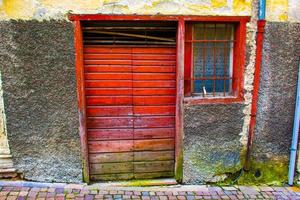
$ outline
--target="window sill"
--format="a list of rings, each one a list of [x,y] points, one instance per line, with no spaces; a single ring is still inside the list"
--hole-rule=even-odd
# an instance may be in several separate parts
[[[242,103],[244,102],[243,98],[239,97],[213,97],[209,98],[197,97],[184,97],[184,104],[187,105],[195,105],[212,104],[225,104],[238,103]]]

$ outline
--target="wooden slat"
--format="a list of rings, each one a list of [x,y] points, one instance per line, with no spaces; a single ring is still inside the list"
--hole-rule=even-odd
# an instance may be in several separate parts
[[[91,54],[84,54],[84,59],[87,60],[108,60],[106,59],[110,60],[114,59],[121,60],[128,60],[132,59],[132,55],[130,53],[132,52],[129,52],[129,55],[128,53],[118,54],[113,54],[101,53],[95,54],[97,53]]]
[[[129,139],[133,139],[133,129],[89,129],[88,132],[88,139],[91,140],[120,140]]]
[[[133,126],[133,121],[132,117],[88,117],[87,120],[87,127],[90,128],[128,128],[132,128]]]
[[[132,48],[132,53],[135,54],[143,54],[147,53],[148,54],[176,54],[176,48],[158,48],[160,47],[152,48],[140,48],[136,47],[138,48]]]
[[[134,173],[134,178],[139,179],[145,179],[160,178],[172,177],[174,176],[174,172],[172,171],[168,171],[170,172],[158,172],[142,173]]]
[[[106,72],[104,73],[111,72],[131,72],[133,70],[131,65],[85,65],[84,69],[85,71],[85,73],[90,72]]]
[[[152,117],[149,116],[145,117],[135,117],[134,120],[134,128],[147,128],[164,127],[174,127],[175,123],[175,117],[173,116],[160,116]]]
[[[133,99],[132,101],[132,96],[100,96],[96,97],[97,96],[93,97],[87,97],[86,100],[87,105],[132,105]]]
[[[142,172],[140,173],[147,172],[156,172],[169,171],[173,171],[174,165],[174,161],[153,161],[149,162],[134,162],[134,171],[135,173]]]
[[[88,144],[89,149],[89,153],[102,153],[119,152],[128,152],[133,151],[133,141],[131,140],[119,140],[117,141],[89,141]]]
[[[87,65],[129,65],[133,62],[130,60],[84,60],[84,64]],[[164,62],[165,65],[171,65],[175,63]]]
[[[134,138],[137,139],[145,139],[162,138],[174,138],[175,132],[175,128],[146,128],[144,129],[134,129]]]
[[[133,163],[131,162],[123,162],[119,163],[114,163],[96,164],[91,164],[90,166],[91,174],[103,174],[120,173],[124,173],[133,172]]]
[[[176,89],[174,88],[134,88],[133,91],[133,95],[140,96],[145,96],[162,95],[175,95],[176,93]]]
[[[172,150],[170,151],[148,151],[134,152],[134,161],[155,161],[170,160],[174,160],[174,151]]]
[[[85,73],[85,79],[88,80],[132,80],[133,75],[131,74],[133,73]]]
[[[91,180],[96,181],[100,180],[101,181],[108,181],[125,180],[129,180],[134,178],[134,177],[133,173],[120,173],[116,174],[111,174],[95,175],[91,175]]]
[[[171,73],[176,72],[176,70],[175,66],[133,66],[132,69],[133,72],[141,72],[145,73],[149,72],[158,73]]]
[[[117,47],[102,47],[91,45],[84,45],[83,52],[86,53],[99,53],[112,54],[129,53],[131,52],[131,48]]]
[[[133,81],[133,83],[132,83],[134,88],[145,88],[149,87],[155,88],[159,87],[157,88],[175,88],[176,86],[176,82],[171,80],[163,81],[153,81],[150,80],[146,81]]]
[[[174,105],[176,100],[175,96],[149,96],[151,97],[143,96],[133,96],[133,101],[134,105]]]
[[[86,110],[87,114],[87,116],[126,116],[133,115],[132,106],[88,106]]]
[[[106,96],[112,95],[113,96],[117,96],[132,95],[132,89],[130,88],[87,88],[86,91],[86,95],[91,96],[95,95]]]
[[[134,140],[134,150],[137,151],[150,151],[167,150],[174,150],[174,139],[153,139],[149,140]]]
[[[134,156],[133,153],[134,152],[124,152],[122,153],[103,153],[93,154],[89,154],[89,159],[90,163],[100,163],[117,162],[124,162],[133,161]],[[157,158],[163,158],[163,156],[159,157]],[[169,155],[169,153],[166,154]],[[165,156],[166,158],[168,157],[166,156]],[[139,157],[141,157],[140,155]]]
[[[134,115],[175,115],[175,106],[134,106],[133,111]]]
[[[132,64],[135,65],[143,65],[143,66],[145,65],[150,66],[148,65],[152,66],[150,65],[155,66],[173,66],[171,65],[175,66],[176,65],[176,61],[166,61],[150,60],[132,60]],[[115,64],[119,64],[117,63],[112,63]],[[121,62],[124,63],[125,65],[125,62]],[[86,60],[85,62],[87,62]]]
[[[133,54],[132,57],[133,60],[152,60],[150,61],[157,60],[165,60],[172,61],[176,60],[176,55],[164,54]]]
[[[87,80],[85,83],[85,87],[88,88],[132,88],[132,81],[130,80]]]
[[[175,76],[175,73],[133,73],[132,77],[134,81],[135,80],[174,80]]]

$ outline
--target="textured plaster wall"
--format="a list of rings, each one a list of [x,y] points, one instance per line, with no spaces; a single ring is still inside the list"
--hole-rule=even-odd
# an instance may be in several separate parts
[[[186,183],[202,183],[223,181],[239,171],[242,167],[241,153],[243,146],[240,140],[240,133],[242,130],[244,114],[243,113],[244,104],[232,104],[228,105],[206,105],[190,106],[186,105],[184,111],[185,112],[184,119],[184,166],[183,170],[184,176],[183,181]]]
[[[74,63],[73,30],[72,23],[65,21],[49,21],[39,22],[34,20],[32,21],[12,21],[0,23],[0,69],[2,73],[5,108],[7,119],[7,127],[11,150],[15,166],[19,172],[23,172],[25,179],[38,181],[75,182],[82,182],[82,176],[80,150],[80,146],[78,130],[78,122],[76,92],[76,83]]]
[[[65,19],[68,12],[80,14],[96,13],[111,14],[141,14],[145,15],[150,14],[170,14],[201,15],[250,15],[251,11],[251,6],[252,0],[0,0],[0,19],[4,20],[7,19],[54,19]]]
[[[255,134],[253,157],[253,170],[261,170],[261,176],[266,176],[273,175],[273,181],[277,180],[282,182],[287,179],[287,169],[292,132],[296,91],[296,87],[298,71],[298,66],[300,51],[300,23],[267,22],[266,27],[263,54],[263,60],[261,72],[261,81],[259,95],[257,118],[257,122]],[[268,168],[268,172],[263,170]]]

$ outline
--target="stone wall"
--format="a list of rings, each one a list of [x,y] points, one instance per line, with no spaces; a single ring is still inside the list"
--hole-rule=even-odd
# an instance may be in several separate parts
[[[244,117],[243,110],[244,104],[229,104],[227,105],[211,105],[185,106],[184,115],[184,166],[183,170],[185,183],[202,183],[223,181],[224,180],[231,177],[242,169],[243,146],[240,140]]]
[[[38,181],[77,182],[82,182],[82,177],[80,151],[80,146],[78,130],[78,121],[76,91],[76,83],[74,61],[73,32],[73,28],[71,23],[66,21],[46,21],[40,22],[32,20],[33,21],[12,21],[0,23],[0,69],[2,73],[3,79],[4,100],[7,119],[7,127],[11,150],[15,166],[20,172],[24,173],[25,179]]]

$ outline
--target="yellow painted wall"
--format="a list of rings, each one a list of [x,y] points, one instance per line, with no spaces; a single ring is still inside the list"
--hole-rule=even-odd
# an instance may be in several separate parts
[[[266,15],[266,19],[269,21],[275,21],[284,22],[288,21],[293,22],[300,22],[300,0],[266,0],[266,10],[267,8]]]
[[[159,14],[169,14],[200,15],[251,15],[252,5],[252,1],[258,1],[256,0],[0,0],[0,20],[15,19],[36,19],[40,20],[45,19],[61,19],[66,18],[66,13],[87,14],[93,14],[97,13],[110,14],[144,14],[148,15]],[[267,13],[266,17],[268,21],[293,21],[300,22],[300,0],[267,0]]]
[[[67,13],[86,14],[102,13],[105,14],[167,14],[202,15],[251,15],[251,10],[252,0],[0,0],[0,20],[7,19],[53,19],[51,18],[58,19],[65,18]]]

